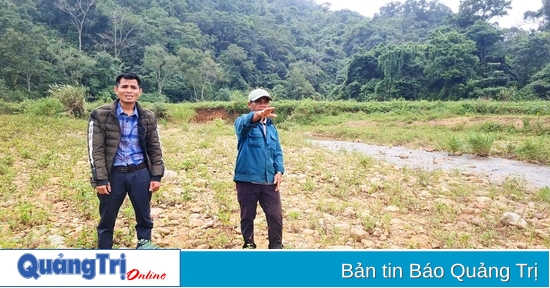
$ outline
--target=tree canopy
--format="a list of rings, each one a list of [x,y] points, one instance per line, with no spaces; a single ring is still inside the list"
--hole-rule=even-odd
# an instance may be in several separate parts
[[[385,100],[400,98],[409,100],[424,99],[450,100],[479,97],[497,97],[510,91],[519,91],[522,98],[548,98],[550,53],[550,1],[542,0],[540,10],[525,12],[525,18],[539,24],[538,29],[502,28],[494,21],[511,9],[511,0],[461,0],[457,14],[438,0],[417,0],[395,1],[384,5],[372,19],[349,10],[331,11],[328,3],[318,4],[312,0],[23,0],[0,0],[0,92],[0,100],[16,101],[46,97],[49,86],[56,84],[85,86],[89,101],[110,98],[115,74],[125,71],[135,72],[142,76],[144,91],[159,101],[179,102],[186,101],[229,100],[231,95],[259,87],[273,90],[277,99],[346,99],[360,101]]]

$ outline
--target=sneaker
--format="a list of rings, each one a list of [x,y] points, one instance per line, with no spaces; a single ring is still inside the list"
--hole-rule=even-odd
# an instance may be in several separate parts
[[[243,245],[243,249],[256,249],[256,244],[254,243],[246,243]]]
[[[145,239],[140,239],[138,242],[136,249],[160,249],[160,247],[159,247],[150,241],[151,240]]]

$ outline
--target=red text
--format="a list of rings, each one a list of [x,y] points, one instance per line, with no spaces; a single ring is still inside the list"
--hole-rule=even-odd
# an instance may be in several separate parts
[[[142,274],[138,269],[133,269],[129,271],[128,271],[126,275],[128,280],[142,279],[147,280],[163,280],[167,277],[165,273],[161,274],[158,274],[154,272],[150,271],[146,274]]]

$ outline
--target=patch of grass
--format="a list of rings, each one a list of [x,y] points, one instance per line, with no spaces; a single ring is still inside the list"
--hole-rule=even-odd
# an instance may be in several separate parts
[[[429,186],[434,184],[438,177],[439,172],[438,171],[434,171],[420,170],[420,169],[416,171],[416,176],[417,174],[419,184],[425,187]]]
[[[455,123],[464,123],[460,135],[478,131],[469,121],[480,121],[484,119],[442,119],[441,115],[457,117],[440,106],[438,113],[410,112],[403,103],[403,110],[388,113],[365,113],[360,120],[348,124],[337,116],[325,121],[339,123],[333,127],[300,125],[286,120],[293,129],[279,130],[284,152],[286,171],[280,188],[285,214],[285,244],[290,240],[294,249],[324,248],[335,245],[347,245],[361,249],[367,247],[421,247],[414,241],[441,242],[447,248],[502,248],[505,242],[519,242],[548,247],[548,241],[538,236],[530,238],[521,231],[509,231],[506,240],[495,226],[503,210],[475,208],[477,196],[482,195],[499,200],[508,211],[518,206],[525,207],[527,215],[549,210],[548,189],[532,191],[521,181],[510,180],[502,186],[477,181],[456,171],[425,171],[408,168],[399,168],[360,153],[345,153],[331,152],[309,144],[305,133],[317,129],[328,135],[356,136],[365,143],[411,146],[433,146],[450,135]],[[96,245],[95,227],[99,218],[97,196],[89,184],[90,169],[86,156],[86,120],[65,117],[37,117],[25,115],[0,115],[0,180],[3,184],[0,188],[0,248],[49,247],[48,236],[57,235],[65,237],[65,246],[77,248],[90,248]],[[205,124],[167,120],[161,125],[167,172],[161,190],[153,195],[152,205],[156,226],[170,229],[171,234],[155,233],[155,242],[164,247],[187,248],[240,248],[242,240],[238,234],[239,210],[232,178],[236,153],[236,140],[233,126],[218,119]],[[134,217],[131,206],[125,203],[117,220],[115,247],[135,247]],[[520,143],[531,138],[542,150],[549,146],[536,135],[517,132],[512,134],[495,132],[495,143]],[[261,247],[267,247],[267,231],[264,218],[260,211],[256,237]],[[354,228],[361,228],[369,233],[368,243],[360,243],[349,234]],[[475,225],[461,218],[466,210],[475,211],[470,217],[480,221]],[[410,235],[419,233],[423,236],[411,241]],[[505,153],[503,149],[492,149],[492,154]],[[394,211],[388,206],[397,206],[400,211]],[[415,121],[406,120],[416,113]],[[315,233],[302,233],[309,228]],[[65,131],[59,138],[59,130]]]
[[[60,85],[56,84],[54,85],[50,85],[48,92],[52,98],[59,100],[62,104],[66,112],[76,117],[86,117],[85,101],[87,92],[86,88],[82,86],[77,87],[69,85]]]
[[[546,145],[547,140],[543,142],[540,140],[536,141],[532,139],[525,139],[519,146],[515,148],[515,152],[518,158],[522,160],[530,160],[538,162],[545,163],[550,160],[550,149]]]
[[[548,203],[550,203],[550,187],[546,186],[538,190],[538,198],[542,201]]]
[[[175,123],[184,124],[189,123],[191,119],[195,116],[195,111],[189,107],[179,104],[174,104],[169,106],[167,112],[166,111],[167,118],[171,123]]]
[[[455,135],[451,135],[450,137],[446,138],[442,145],[445,150],[449,151],[449,155],[458,156],[462,154],[463,152],[463,143],[460,137],[459,137]]]
[[[492,148],[495,137],[489,134],[475,133],[470,133],[467,137],[467,142],[472,153],[478,156],[485,157],[489,156]]]
[[[513,200],[517,201],[521,201],[525,199],[526,197],[526,182],[524,178],[520,176],[509,176],[511,177],[507,177],[502,185],[505,195],[509,195]]]
[[[10,169],[14,162],[13,158],[11,156],[7,155],[2,155],[0,158],[0,175],[4,175],[8,174],[11,169]]]
[[[364,168],[370,168],[374,166],[378,161],[374,158],[363,154],[360,154],[356,156],[359,161],[359,165],[360,165]]]
[[[300,216],[300,213],[299,212],[294,210],[295,211],[291,211],[288,213],[288,217],[292,220],[298,220]]]
[[[366,215],[362,217],[361,216],[361,221],[363,229],[368,232],[375,228],[376,226],[376,219],[370,215]]]
[[[71,235],[65,235],[66,242],[65,243],[67,247],[72,247],[80,249],[92,249],[97,247],[97,237],[96,228],[93,226],[83,225],[80,230],[80,231],[75,233]]]

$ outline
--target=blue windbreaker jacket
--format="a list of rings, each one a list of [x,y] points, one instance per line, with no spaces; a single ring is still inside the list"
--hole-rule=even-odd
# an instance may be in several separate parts
[[[255,183],[274,183],[274,175],[278,172],[284,173],[283,158],[282,149],[280,144],[277,130],[270,119],[267,119],[266,128],[266,135],[264,136],[261,122],[251,123],[255,112],[242,115],[235,120],[235,126],[237,138],[237,147],[238,151],[234,175],[234,181],[250,182]]]

